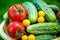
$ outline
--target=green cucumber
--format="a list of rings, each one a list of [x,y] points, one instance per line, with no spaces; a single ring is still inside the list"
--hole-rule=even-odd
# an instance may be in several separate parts
[[[41,10],[40,6],[35,3],[33,3],[37,9],[37,11],[40,11]]]
[[[35,23],[37,20],[38,16],[36,7],[31,3],[30,2],[26,2],[22,4],[26,7],[26,8],[28,12],[28,19],[29,19],[31,23]]]
[[[56,5],[48,5],[48,7],[50,7],[54,12],[56,15],[58,13],[59,9]],[[39,7],[40,6],[35,3],[33,3],[37,9],[37,11],[40,11],[42,9]]]
[[[51,9],[52,7],[52,9],[55,13],[56,14],[59,12],[59,8],[55,5],[48,5]]]
[[[60,32],[60,27],[57,23],[47,22],[49,23],[45,22],[47,23],[39,23],[31,25],[27,27],[27,31],[28,33],[37,34],[55,34],[59,32]]]
[[[56,16],[53,10],[49,7],[47,6],[49,5],[42,0],[33,0],[33,3],[37,5],[39,5],[40,8],[45,12],[46,16],[45,17],[47,21],[54,22],[57,20],[56,17]]]
[[[51,40],[57,37],[50,35],[38,35],[40,36],[36,36],[36,40]]]

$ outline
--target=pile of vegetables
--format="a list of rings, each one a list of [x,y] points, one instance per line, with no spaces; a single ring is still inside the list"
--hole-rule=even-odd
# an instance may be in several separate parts
[[[11,6],[8,10],[3,16],[3,17],[5,21],[3,21],[0,27],[0,34],[2,38],[2,39],[7,40],[53,40],[58,37],[57,36],[56,33],[57,35],[60,31],[60,27],[59,23],[60,19],[60,15],[59,8],[55,5],[49,5],[45,2],[43,1],[45,0],[33,0],[32,4],[31,2],[25,2],[22,4],[15,4]],[[3,27],[2,25],[3,23]],[[57,23],[57,21],[58,21],[58,22]]]

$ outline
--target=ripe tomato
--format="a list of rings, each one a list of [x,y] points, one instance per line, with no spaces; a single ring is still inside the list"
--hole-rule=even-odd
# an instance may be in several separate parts
[[[13,21],[23,21],[27,16],[27,11],[25,7],[23,5],[19,4],[14,4],[16,5],[11,6],[8,11],[8,15],[9,19],[11,19]]]
[[[18,22],[12,22],[8,25],[7,30],[7,31],[10,37],[11,36],[13,38],[17,39],[24,35],[25,29],[22,23]]]

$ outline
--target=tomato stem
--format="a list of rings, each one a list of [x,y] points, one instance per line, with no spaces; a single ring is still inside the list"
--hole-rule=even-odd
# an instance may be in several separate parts
[[[22,13],[23,13],[23,11],[20,6],[19,10],[15,5],[15,7],[17,10],[17,12]]]
[[[23,10],[21,9],[19,9],[18,12],[23,13]]]
[[[19,29],[17,32],[16,30],[16,35],[21,35],[19,34],[21,33]]]

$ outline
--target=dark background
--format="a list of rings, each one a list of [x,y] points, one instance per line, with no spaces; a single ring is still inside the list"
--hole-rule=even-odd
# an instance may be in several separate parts
[[[3,20],[3,14],[7,11],[10,6],[14,4],[19,4],[17,3],[21,4],[22,4],[22,3],[27,1],[32,2],[32,0],[0,0],[0,24]],[[48,4],[51,5],[49,4],[56,5],[59,7],[60,10],[60,0],[43,0],[47,2],[47,4]],[[1,37],[0,38],[2,40]]]

